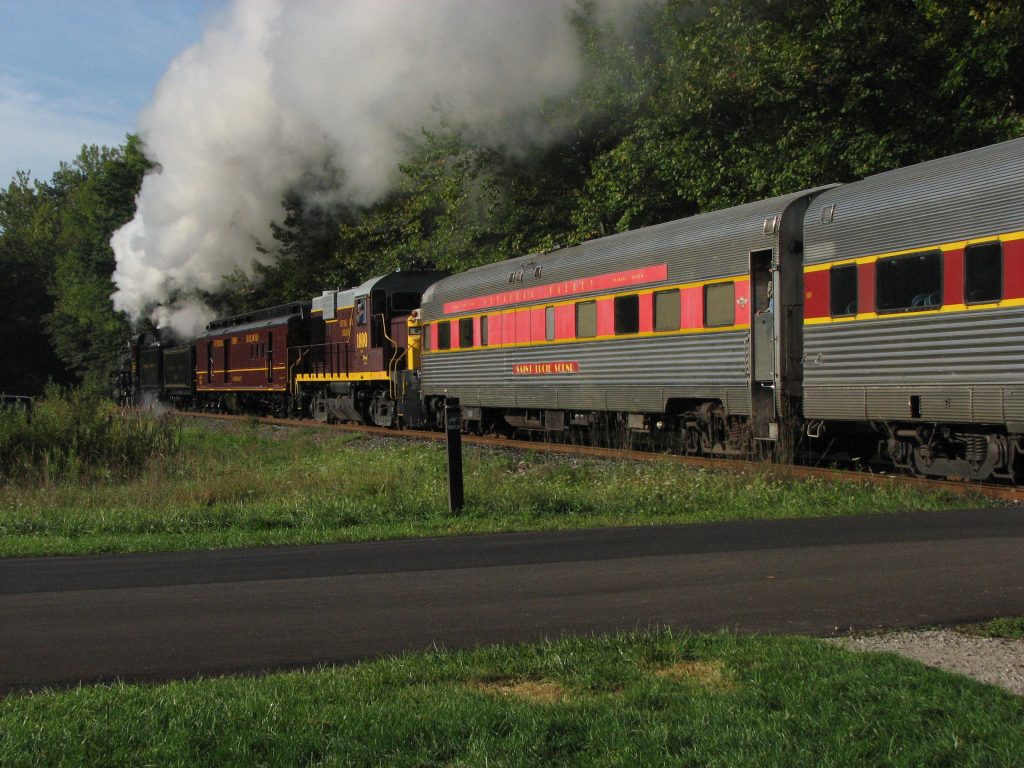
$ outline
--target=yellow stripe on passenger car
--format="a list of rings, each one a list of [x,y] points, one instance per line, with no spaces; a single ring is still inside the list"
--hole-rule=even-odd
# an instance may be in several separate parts
[[[987,236],[960,241],[888,252],[860,257],[843,259],[819,264],[804,266],[804,274],[813,273],[828,270],[834,267],[844,266],[852,264],[870,264],[882,259],[918,253],[928,253],[938,250],[945,252],[959,250],[968,246],[994,242],[1009,242],[1024,239],[1024,231]]]
[[[848,322],[863,320],[890,319],[928,315],[945,314],[1018,307],[1024,307],[1024,298],[1016,298],[1014,299],[1006,299],[999,302],[989,302],[969,305],[963,304],[952,304],[930,309],[909,312],[861,313],[855,315],[832,318],[828,316],[813,318],[804,319],[804,325],[813,325]]]

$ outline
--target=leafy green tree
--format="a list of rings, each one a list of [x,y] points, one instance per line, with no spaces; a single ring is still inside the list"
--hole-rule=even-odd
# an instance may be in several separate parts
[[[115,259],[109,241],[114,231],[133,217],[136,197],[145,171],[150,165],[142,153],[137,137],[129,136],[124,146],[116,148],[85,146],[74,161],[60,165],[50,185],[56,198],[59,215],[59,231],[52,289],[55,305],[47,321],[54,348],[61,359],[82,380],[103,387],[116,365],[119,351],[130,332],[126,319],[114,311],[110,298],[114,288],[111,281]]]
[[[632,227],[834,181],[844,181],[1016,136],[1022,132],[1022,9],[1020,4],[995,0],[944,3],[937,0],[829,0],[808,1],[724,0],[694,19],[690,3],[671,0],[661,10],[651,47],[633,50],[636,68],[646,73],[648,104],[634,107],[635,121],[612,148],[596,158],[573,216],[581,236]]]
[[[27,173],[19,172],[5,190],[0,190],[0,324],[4,341],[0,346],[0,393],[40,394],[48,380],[65,381],[68,375],[52,349],[43,318],[52,310],[53,303],[50,290],[55,260],[55,240],[57,228],[52,203],[45,187],[31,181]]]

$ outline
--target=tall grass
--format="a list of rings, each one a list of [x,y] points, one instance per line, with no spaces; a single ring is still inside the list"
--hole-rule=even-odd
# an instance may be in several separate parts
[[[180,444],[180,431],[175,418],[168,416],[157,418],[126,413],[97,393],[83,389],[68,390],[51,385],[30,415],[20,410],[0,409],[0,482],[50,485],[82,480],[124,479],[137,475],[156,457],[169,455],[177,451]]]
[[[743,475],[687,469],[669,460],[639,463],[577,458],[466,446],[466,507],[460,515],[451,515],[447,508],[444,446],[346,433],[239,422],[195,422],[182,418],[180,451],[169,460],[152,462],[136,476],[116,483],[0,484],[0,556],[305,544],[497,532],[862,514],[902,510],[986,506],[987,500],[933,492],[925,493],[899,485],[885,486],[793,479],[771,469]]]

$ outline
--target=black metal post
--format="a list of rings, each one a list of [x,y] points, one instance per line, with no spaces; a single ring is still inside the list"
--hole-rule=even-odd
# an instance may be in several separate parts
[[[452,514],[458,514],[462,511],[464,504],[463,469],[461,445],[461,410],[458,397],[446,397],[444,409],[446,433],[448,480],[449,509]]]

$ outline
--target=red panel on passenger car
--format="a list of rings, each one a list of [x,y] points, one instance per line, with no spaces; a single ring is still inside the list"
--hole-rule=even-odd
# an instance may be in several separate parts
[[[530,309],[524,309],[515,311],[515,343],[520,344],[525,344],[530,342]]]
[[[653,297],[650,293],[639,295],[639,331],[642,332],[653,332]]]
[[[681,327],[684,328],[694,329],[703,327],[703,288],[698,286],[696,287],[685,288],[681,290]]]
[[[500,314],[500,324],[502,331],[501,339],[503,344],[508,345],[514,345],[516,342],[516,319],[514,314]]]
[[[597,291],[622,289],[630,286],[663,281],[667,279],[667,264],[663,263],[618,272],[592,276],[542,285],[518,288],[516,290],[448,302],[443,305],[443,313],[450,314],[517,304],[537,302]]]
[[[555,335],[557,339],[571,339],[575,337],[575,305],[569,304],[555,307]]]
[[[530,309],[530,341],[541,341],[546,339],[546,309],[542,305],[541,307],[535,307]]]
[[[614,335],[614,299],[603,299],[596,302],[597,316],[597,336],[610,336]]]
[[[750,284],[749,280],[736,280],[735,287],[736,302],[735,321],[735,325],[749,325],[751,317]]]
[[[1012,240],[1014,241],[1003,242],[1004,268],[1004,298],[1024,298],[1024,239]]]
[[[954,250],[943,252],[943,305],[949,305],[962,304],[964,300],[964,250],[962,248]]]
[[[827,317],[830,313],[830,295],[829,270],[821,270],[815,272],[805,273],[804,278],[804,313],[806,319]]]
[[[875,276],[876,274],[875,263],[867,263],[859,266],[858,273],[858,312],[875,312]]]

